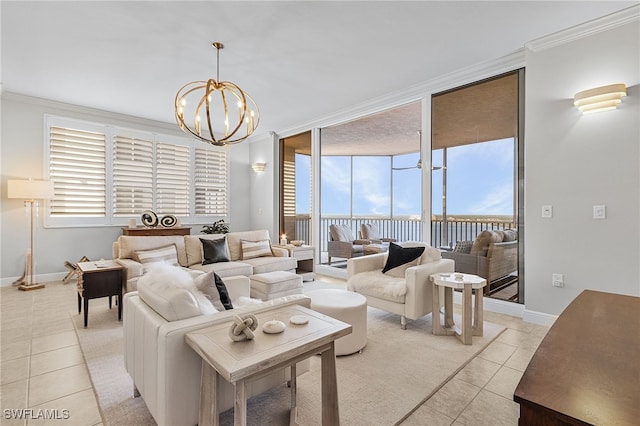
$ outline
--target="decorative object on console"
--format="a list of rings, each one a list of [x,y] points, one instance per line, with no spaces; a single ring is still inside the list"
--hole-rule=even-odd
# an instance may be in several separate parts
[[[284,331],[286,327],[286,326],[282,321],[276,320],[271,320],[266,322],[265,322],[262,328],[263,332],[269,334],[278,334]]]
[[[30,180],[8,180],[7,185],[7,197],[11,199],[23,199],[30,216],[30,234],[29,246],[26,251],[25,256],[25,267],[23,275],[12,284],[18,285],[20,290],[30,290],[44,288],[45,284],[39,284],[34,282],[35,263],[34,248],[34,229],[36,225],[39,204],[38,200],[43,199],[50,199],[54,197],[54,187],[53,182],[49,181],[28,179]]]
[[[220,50],[224,48],[223,43],[213,41],[212,46],[216,49],[216,79],[209,79],[205,81],[194,81],[186,84],[177,91],[174,104],[176,121],[180,128],[185,132],[204,142],[219,146],[237,143],[242,141],[251,135],[257,127],[259,122],[259,112],[258,107],[254,100],[236,84],[228,81],[221,81],[219,75],[219,58]],[[229,105],[235,105],[237,109],[229,111]],[[186,120],[193,120],[193,125],[189,125]],[[204,134],[202,127],[207,128]],[[184,113],[188,112],[186,119]],[[186,101],[189,96],[190,101]]]
[[[280,241],[280,245],[287,245],[287,241],[288,242],[286,234],[282,234]]]
[[[175,215],[164,215],[160,220],[160,224],[164,227],[172,227],[176,225],[178,221]]]
[[[622,103],[621,98],[627,95],[626,87],[625,84],[613,84],[586,90],[576,93],[574,97],[574,104],[582,113],[591,113],[616,109],[618,104]]]
[[[302,240],[291,240],[290,242],[293,246],[297,247],[301,247],[304,243],[304,241]]]
[[[247,340],[253,340],[255,337],[254,331],[258,328],[258,320],[255,315],[251,314],[245,314],[241,316],[237,315],[233,316],[233,323],[229,330],[229,336],[233,341],[237,342]]]
[[[149,227],[157,227],[159,222],[159,221],[158,217],[156,213],[150,210],[144,210],[141,216],[141,220],[144,226]]]
[[[201,232],[207,234],[225,234],[229,232],[229,225],[224,222],[224,219],[220,219],[211,225],[204,225]]]

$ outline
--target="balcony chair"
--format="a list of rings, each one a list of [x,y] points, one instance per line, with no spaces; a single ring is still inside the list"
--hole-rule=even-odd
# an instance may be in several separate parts
[[[329,235],[330,239],[328,242],[328,262],[330,266],[333,257],[349,259],[354,257],[361,256],[364,254],[363,246],[369,244],[369,241],[354,239],[349,225],[343,224],[333,224],[329,226]]]
[[[348,290],[359,293],[366,297],[369,306],[400,315],[401,328],[406,330],[407,318],[415,320],[432,312],[433,285],[429,278],[431,274],[442,272],[453,272],[455,267],[454,261],[449,259],[442,259],[440,251],[422,242],[405,242],[397,245],[392,243],[388,252],[370,255],[358,258],[352,258],[347,261]],[[410,262],[402,264],[384,273],[382,271],[387,264],[388,256],[402,257],[395,254],[407,247],[425,247],[424,252],[416,259]],[[444,305],[444,297],[441,291],[442,296],[439,301],[439,307]]]
[[[396,242],[398,240],[391,238],[382,238],[378,229],[377,225],[370,223],[364,223],[360,225],[360,238],[363,240],[369,240],[370,243],[379,244],[392,242]]]

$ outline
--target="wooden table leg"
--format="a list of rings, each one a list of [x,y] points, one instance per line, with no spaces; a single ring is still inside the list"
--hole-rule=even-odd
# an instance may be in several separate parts
[[[483,293],[482,289],[477,289],[474,291],[475,295],[474,320],[473,325],[473,336],[483,336]]]
[[[440,287],[433,282],[432,299],[432,333],[435,335],[443,335],[444,333],[440,320],[440,312],[439,297]]]
[[[445,290],[445,327],[451,328],[455,326],[453,319],[453,289],[449,287],[445,287],[444,292]]]
[[[290,421],[290,425],[297,425],[297,383],[296,370],[297,366],[295,363],[290,366],[290,371],[291,379],[290,377],[291,395],[291,406]]]
[[[88,303],[89,299],[86,297],[84,297],[83,305],[84,311],[84,328],[87,328],[88,322]]]
[[[472,327],[471,296],[472,290],[471,285],[465,285],[463,289],[462,323],[461,338],[462,342],[466,345],[470,345],[472,342],[472,333],[473,335]]]
[[[322,392],[322,426],[339,426],[340,422],[339,413],[337,381],[335,357],[335,343],[332,341],[329,348],[321,354]]]
[[[246,391],[245,380],[240,378],[235,384],[235,395],[234,418],[234,426],[246,426],[247,422],[247,410]]]
[[[200,399],[199,426],[219,426],[219,416],[217,402],[217,372],[207,363],[203,359],[201,369],[201,386]]]

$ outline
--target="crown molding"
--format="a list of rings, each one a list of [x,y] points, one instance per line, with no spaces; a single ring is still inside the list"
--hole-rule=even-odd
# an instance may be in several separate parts
[[[622,10],[569,28],[537,39],[527,42],[524,47],[533,52],[537,52],[575,41],[598,33],[606,31],[640,20],[640,3]]]

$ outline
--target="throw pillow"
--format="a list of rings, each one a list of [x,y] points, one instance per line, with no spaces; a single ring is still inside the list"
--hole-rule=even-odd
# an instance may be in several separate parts
[[[195,315],[193,311],[195,309],[201,314],[211,314],[217,311],[210,301],[197,289],[189,272],[184,269],[161,262],[157,262],[149,265],[149,271],[138,280],[138,288],[141,298],[153,309],[169,321],[187,318]]]
[[[473,245],[473,241],[471,240],[466,240],[464,241],[457,241],[455,246],[452,252],[469,254]]]
[[[267,240],[253,241],[241,240],[242,255],[242,259],[246,260],[259,257],[268,256],[272,256],[272,253],[270,244],[270,240],[266,239]]]
[[[226,237],[221,238],[213,240],[200,238],[202,244],[203,252],[203,260],[202,265],[204,265],[221,262],[229,262],[229,255],[227,250]]]
[[[175,243],[170,245],[150,250],[140,250],[135,252],[135,260],[142,264],[144,273],[148,272],[150,266],[157,263],[164,263],[175,266],[178,266],[177,250]]]
[[[389,248],[388,258],[382,272],[394,277],[400,278],[404,277],[405,272],[408,267],[417,265],[420,257],[424,251],[426,247],[403,247],[395,243],[391,242]]]
[[[219,276],[212,271],[211,271],[195,278],[194,280],[196,288],[205,295],[205,296],[218,311],[221,311],[233,309],[233,306],[225,284]]]

